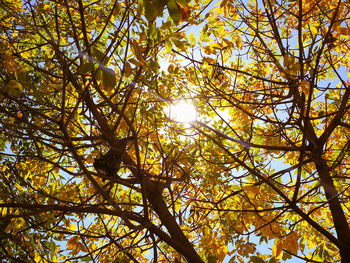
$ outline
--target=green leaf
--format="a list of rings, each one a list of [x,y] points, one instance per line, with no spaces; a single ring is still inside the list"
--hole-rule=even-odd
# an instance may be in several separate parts
[[[160,29],[165,31],[166,30],[170,28],[171,26],[171,21],[166,21],[168,22],[163,22],[160,28]]]
[[[166,39],[165,42],[165,48],[167,53],[170,53],[172,49],[172,43],[170,39]]]
[[[116,79],[115,72],[111,69],[107,68],[103,68],[102,71],[102,78],[103,84],[106,89],[113,89],[116,84]]]
[[[99,81],[102,79],[102,72],[101,68],[99,69],[98,70],[96,73],[95,78],[98,82]]]
[[[163,12],[166,2],[165,0],[144,0],[144,3],[145,15],[148,21],[151,22],[155,20],[158,17],[163,15]]]
[[[86,257],[83,257],[80,259],[84,262],[91,262],[92,260],[93,259],[89,256],[84,256]]]
[[[30,78],[27,73],[28,72],[22,71],[18,73],[17,72],[18,80],[24,87],[27,87],[31,85],[30,80]]]
[[[162,16],[163,14],[164,9],[166,4],[167,4],[167,0],[155,0],[155,4],[158,12],[158,16]]]
[[[190,9],[186,0],[176,0],[176,3],[181,13],[181,18],[182,20],[186,20],[190,15]]]
[[[160,66],[159,65],[157,61],[153,60],[152,59],[149,63],[149,68],[151,68],[151,69],[154,73],[158,73],[159,71]]]
[[[182,51],[185,51],[186,47],[185,42],[175,39],[172,39],[173,42],[178,49]]]
[[[105,54],[101,51],[96,48],[93,48],[92,51],[92,55],[95,60],[96,58],[96,61],[103,64],[103,65],[107,65],[107,61],[108,62],[106,58],[105,59]]]
[[[5,94],[15,97],[19,97],[23,92],[23,87],[21,83],[15,80],[10,80],[2,90]]]
[[[167,4],[167,6],[170,16],[176,25],[180,22],[182,15],[181,17],[181,12],[175,0],[169,0]]]
[[[93,63],[89,62],[88,63],[84,63],[80,65],[77,69],[77,72],[82,75],[86,75],[85,74],[94,70],[94,66]]]
[[[151,40],[153,40],[157,41],[158,37],[159,39],[160,33],[158,29],[155,24],[150,24],[149,26],[148,35]]]
[[[158,10],[155,7],[152,0],[147,0],[145,1],[144,2],[145,16],[147,20],[151,22],[152,21],[156,18],[158,14]]]
[[[57,247],[56,243],[52,240],[54,239],[51,239],[49,245],[49,247],[51,251],[55,251]]]

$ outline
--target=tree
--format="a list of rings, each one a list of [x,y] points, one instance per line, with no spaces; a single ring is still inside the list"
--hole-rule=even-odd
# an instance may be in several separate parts
[[[224,1],[209,17],[210,21],[202,32],[202,39],[209,42],[201,47],[205,53],[201,60],[182,54],[193,66],[186,71],[195,87],[193,91],[201,99],[197,104],[216,122],[198,122],[194,127],[202,137],[201,141],[208,141],[200,146],[201,152],[206,153],[206,161],[201,165],[212,172],[207,174],[207,182],[215,181],[212,197],[207,200],[211,205],[208,209],[216,210],[220,217],[221,229],[227,229],[229,235],[236,231],[238,237],[258,233],[261,241],[274,239],[272,254],[277,259],[300,255],[306,242],[313,254],[301,258],[318,262],[341,260],[348,263],[350,243],[348,190],[348,132],[349,84],[347,75],[348,69],[348,4],[343,1],[265,1],[250,3],[235,1]],[[240,237],[235,240],[238,257],[256,252],[253,243],[250,252],[242,250],[242,242],[249,244],[246,239]],[[237,173],[231,170],[237,166]]]
[[[112,1],[2,1],[0,25],[1,86],[0,117],[1,129],[1,195],[0,248],[3,260],[17,262],[61,261],[122,262],[220,262],[230,257],[232,262],[276,262],[282,259],[298,258],[313,262],[350,261],[349,199],[349,141],[348,98],[350,93],[347,75],[348,68],[349,4],[344,1],[223,1],[209,12],[210,2],[176,0]],[[168,106],[178,101],[191,101],[197,109],[197,120],[187,123],[176,121],[168,113]],[[186,34],[192,25],[199,26],[201,34]],[[259,244],[270,246],[272,253],[259,251]]]

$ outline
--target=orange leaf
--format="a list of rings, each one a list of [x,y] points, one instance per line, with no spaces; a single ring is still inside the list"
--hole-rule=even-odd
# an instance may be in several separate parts
[[[72,251],[74,255],[78,254],[81,251],[85,252],[87,251],[84,245],[80,242],[79,241],[80,237],[78,236],[73,236],[68,240],[67,245],[68,250],[72,250]]]
[[[273,255],[276,259],[280,259],[282,258],[282,254],[283,246],[284,245],[282,240],[278,239],[276,239],[274,245],[272,249]]]
[[[188,6],[186,6],[180,5],[177,1],[176,4],[181,13],[181,16],[182,20],[186,20],[188,19],[190,15],[190,11]]]
[[[286,249],[292,253],[294,254],[298,254],[297,253],[299,246],[298,242],[299,236],[297,232],[292,231],[288,236],[287,234],[285,241],[284,240],[285,249]]]

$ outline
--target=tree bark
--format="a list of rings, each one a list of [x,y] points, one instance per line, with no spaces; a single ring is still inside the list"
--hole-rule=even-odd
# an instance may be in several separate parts
[[[339,249],[342,263],[350,263],[350,229],[338,196],[339,194],[333,182],[333,180],[329,172],[329,168],[325,160],[319,155],[315,155],[313,156],[317,171],[319,175],[320,179],[320,183],[323,188],[325,192],[326,198],[331,212],[334,225],[337,236],[340,243]]]
[[[147,198],[152,207],[159,217],[162,223],[167,229],[171,236],[173,238],[183,245],[181,251],[176,250],[184,256],[189,263],[205,263],[200,257],[195,250],[192,245],[184,234],[174,217],[170,212],[163,199],[161,190],[157,183],[149,180],[144,183],[146,190]]]

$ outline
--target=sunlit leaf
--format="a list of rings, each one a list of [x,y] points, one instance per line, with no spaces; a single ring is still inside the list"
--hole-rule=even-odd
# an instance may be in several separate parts
[[[171,40],[167,38],[165,41],[165,45],[166,51],[167,53],[171,52],[172,48],[172,44]]]
[[[279,239],[276,239],[273,246],[272,251],[273,256],[277,259],[281,259],[283,254],[282,252],[284,244],[282,243],[284,242]]]
[[[313,36],[316,36],[318,31],[316,27],[312,26],[310,26],[310,30]]]

